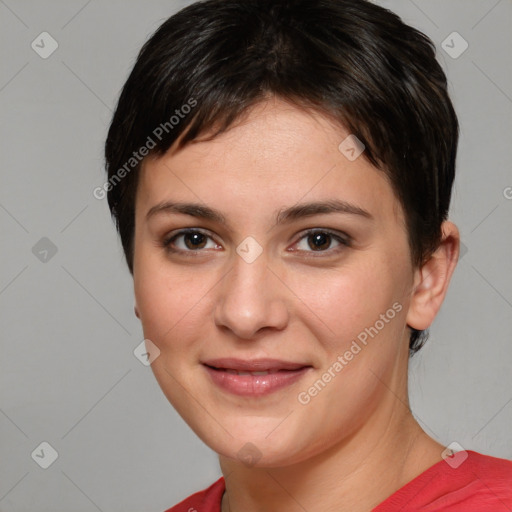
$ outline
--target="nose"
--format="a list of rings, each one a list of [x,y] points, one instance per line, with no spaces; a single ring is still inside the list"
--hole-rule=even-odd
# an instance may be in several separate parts
[[[253,339],[265,331],[282,330],[287,325],[289,318],[289,313],[287,305],[287,296],[290,292],[279,278],[276,271],[269,269],[265,251],[252,263],[247,262],[237,254],[234,255],[234,261],[230,270],[223,278],[217,289],[219,295],[216,299],[215,322],[218,327],[228,329],[239,339]]]

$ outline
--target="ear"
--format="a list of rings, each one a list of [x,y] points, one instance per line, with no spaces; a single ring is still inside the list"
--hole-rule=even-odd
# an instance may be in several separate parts
[[[140,315],[136,304],[134,307],[134,312],[136,316],[136,317],[140,319]]]
[[[457,227],[451,221],[444,221],[441,227],[442,233],[442,239],[440,245],[428,260],[424,263],[422,267],[415,270],[414,277],[414,285],[407,317],[407,324],[414,329],[421,330],[427,329],[433,321],[439,310],[447,292],[450,281],[459,257],[460,237]]]

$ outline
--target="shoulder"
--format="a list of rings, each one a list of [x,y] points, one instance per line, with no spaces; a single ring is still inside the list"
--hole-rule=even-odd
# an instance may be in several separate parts
[[[378,506],[372,512],[390,512],[398,510],[433,512],[512,512],[512,461],[487,455],[477,452],[468,450],[455,453],[453,457],[440,461],[400,489]]]
[[[468,451],[468,457],[467,462],[469,462],[467,470],[473,473],[475,478],[480,480],[487,485],[496,485],[507,484],[507,488],[510,496],[512,493],[512,460],[495,457],[472,451]],[[462,467],[466,461],[461,464]]]
[[[164,512],[220,512],[221,499],[225,489],[224,477],[221,477],[209,487],[190,496],[174,506]]]
[[[509,471],[512,466],[512,460],[501,458],[496,457],[473,451],[467,451],[475,466],[481,465],[483,467],[496,467],[504,469]]]
[[[512,510],[512,461],[487,455],[474,451],[458,452],[452,461],[447,460],[443,463],[437,477],[440,492],[437,498],[430,503],[432,510],[493,512],[503,512]]]

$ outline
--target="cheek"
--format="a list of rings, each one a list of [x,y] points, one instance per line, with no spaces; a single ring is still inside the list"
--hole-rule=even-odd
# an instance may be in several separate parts
[[[137,264],[134,270],[134,290],[137,304],[145,336],[166,345],[191,322],[199,315],[205,300],[212,285],[207,279],[197,279],[191,278],[190,268],[181,269],[177,266],[172,267],[162,260],[161,255],[152,254],[148,252],[141,251]]]
[[[397,291],[398,287],[387,265],[383,260],[365,258],[355,263],[328,270],[306,271],[289,276],[291,289],[295,291],[303,306],[304,317],[310,318],[310,328],[315,330],[326,346],[328,350],[342,349],[368,327],[374,325],[381,315],[390,309],[395,301],[400,301]],[[326,333],[320,336],[320,332]]]
[[[404,331],[406,306],[400,293],[400,276],[394,276],[389,262],[381,258],[335,271],[326,272],[315,276],[309,275],[296,280],[296,285],[302,284],[299,295],[309,307],[303,309],[303,318],[310,318],[310,327],[319,343],[318,348],[322,350],[321,367],[316,377],[305,383],[298,401],[305,406],[304,412],[310,407],[318,412],[319,422],[312,422],[312,429],[326,430],[334,434],[341,431],[348,433],[360,426],[388,395],[390,390],[382,382],[387,382],[399,360],[403,345],[402,336]]]

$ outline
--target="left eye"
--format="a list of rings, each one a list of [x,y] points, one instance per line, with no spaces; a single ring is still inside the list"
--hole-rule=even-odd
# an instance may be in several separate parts
[[[302,236],[297,245],[299,246],[299,250],[309,252],[327,252],[333,242],[335,242],[339,245],[337,247],[349,245],[349,241],[341,236],[328,231],[318,230],[312,230]],[[311,249],[311,251],[307,249]]]

